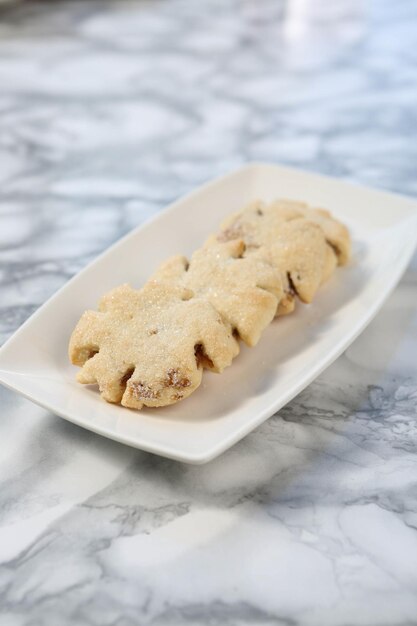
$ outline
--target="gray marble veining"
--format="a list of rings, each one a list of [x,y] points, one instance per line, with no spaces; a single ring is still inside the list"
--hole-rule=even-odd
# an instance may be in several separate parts
[[[285,408],[223,456],[203,467],[186,466],[125,447],[71,425],[7,390],[0,388],[0,624],[7,626],[75,625],[106,626],[181,624],[328,626],[417,625],[417,311],[416,306],[417,260],[416,256],[398,288],[372,324],[335,364]],[[414,0],[390,1],[219,0],[45,1],[0,5],[0,333],[3,341],[48,297],[109,244],[197,184],[253,159],[280,162],[411,195],[417,195],[417,6]]]

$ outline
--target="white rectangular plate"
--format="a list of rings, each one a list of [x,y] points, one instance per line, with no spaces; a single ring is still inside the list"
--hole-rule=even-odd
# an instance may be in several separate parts
[[[234,444],[288,402],[341,354],[371,320],[397,283],[412,255],[417,240],[417,203],[407,198],[357,187],[321,176],[272,165],[253,164],[206,185],[175,203],[151,221],[131,232],[75,277],[32,316],[0,350],[0,381],[51,411],[83,427],[129,445],[182,461],[200,463],[210,460]],[[139,288],[162,260],[175,253],[189,254],[203,242],[208,234],[216,230],[224,217],[255,198],[270,200],[280,197],[292,198],[328,208],[351,228],[353,240],[353,258],[348,266],[337,271],[310,306],[299,305],[295,314],[272,323],[255,349],[243,348],[238,358],[222,375],[206,373],[201,387],[188,400],[163,409],[147,409],[137,412],[103,402],[96,391],[75,383],[76,368],[68,364],[67,345],[72,330],[84,309],[95,307],[102,293],[124,282]]]

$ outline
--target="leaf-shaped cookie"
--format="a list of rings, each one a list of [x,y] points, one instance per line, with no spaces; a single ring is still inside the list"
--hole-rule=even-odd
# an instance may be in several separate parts
[[[300,218],[300,211],[290,206],[283,206],[278,209],[273,208],[258,199],[233,214],[226,218],[221,225],[221,232],[215,236],[218,241],[229,241],[241,238],[245,243],[248,249],[253,248],[258,248],[262,245],[273,244],[280,229],[285,222]],[[214,240],[210,237],[209,241]]]
[[[283,279],[285,296],[278,309],[278,314],[284,314],[290,312],[294,309],[294,296],[297,295],[304,303],[311,303],[317,291],[324,280],[328,269],[328,247],[324,239],[322,231],[316,224],[304,219],[297,219],[283,224],[273,245],[267,247],[271,261],[275,266],[283,269]]]
[[[192,290],[196,296],[206,298],[239,335],[248,346],[255,346],[262,332],[274,317],[278,303],[283,293],[281,275],[271,264],[263,253],[258,252],[244,257],[246,247],[242,240],[237,240],[226,243],[215,243],[211,246],[200,249],[193,254],[190,263],[184,256],[177,256],[170,259],[161,266],[154,275],[154,279],[174,282]]]
[[[351,251],[351,242],[349,232],[345,225],[335,219],[331,213],[324,209],[311,207],[304,203],[288,200],[278,200],[273,202],[269,205],[271,208],[280,212],[298,212],[304,217],[318,224],[322,229],[327,242],[336,255],[338,264],[343,266],[348,261]]]
[[[221,232],[216,236],[209,238],[207,243],[209,247],[219,241],[227,241],[242,238],[247,247],[245,254],[249,258],[254,251],[262,252],[273,266],[281,271],[284,290],[284,296],[279,303],[277,314],[289,313],[294,309],[296,293],[303,302],[311,302],[319,286],[332,271],[335,264],[335,257],[331,249],[327,244],[323,232],[319,226],[301,215],[300,211],[290,206],[277,207],[255,202],[223,223]]]
[[[98,383],[102,397],[109,402],[120,402],[127,407],[139,409],[143,406],[162,406],[170,404],[188,396],[200,385],[203,367],[220,373],[239,352],[238,342],[232,334],[232,328],[227,325],[208,301],[193,297],[192,291],[177,286],[151,281],[138,291],[126,285],[116,288],[102,298],[97,311],[88,311],[84,313],[71,336],[69,354],[71,362],[82,367],[77,377],[78,381],[85,384]]]

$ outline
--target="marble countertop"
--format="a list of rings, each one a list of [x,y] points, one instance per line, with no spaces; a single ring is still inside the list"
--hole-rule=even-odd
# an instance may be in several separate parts
[[[276,415],[231,450],[205,466],[188,466],[125,447],[65,422],[10,391],[0,388],[0,625],[10,626],[251,625],[320,626],[417,625],[417,256],[392,297],[366,331],[321,377]],[[268,0],[34,1],[0,6],[0,332],[2,341],[68,279],[114,241],[186,191],[251,159],[283,163],[410,195],[417,195],[417,5],[414,0],[342,0],[309,2]]]

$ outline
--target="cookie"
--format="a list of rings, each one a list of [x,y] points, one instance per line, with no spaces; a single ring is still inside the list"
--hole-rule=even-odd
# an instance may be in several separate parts
[[[245,243],[248,249],[258,248],[262,245],[270,245],[274,244],[277,234],[284,223],[296,219],[300,219],[301,215],[300,211],[290,206],[284,206],[280,207],[268,205],[261,201],[257,200],[227,218],[221,225],[221,232],[214,236],[216,240],[222,242],[241,238]]]
[[[282,200],[268,204],[256,201],[225,221],[220,232],[209,239],[203,248],[195,252],[189,262],[184,256],[173,257],[160,266],[152,279],[140,291],[123,284],[100,299],[98,310],[84,313],[70,338],[69,355],[72,363],[82,367],[76,379],[85,384],[98,384],[102,397],[109,402],[119,402],[128,408],[157,407],[172,404],[188,396],[200,385],[204,368],[218,373],[230,364],[239,351],[239,338],[251,347],[256,344],[262,332],[275,316],[289,313],[294,309],[296,296],[305,303],[311,302],[318,288],[333,272],[337,264],[345,264],[350,254],[350,240],[348,230],[323,209],[313,209],[302,203]]]
[[[282,270],[285,296],[278,309],[278,314],[283,314],[293,311],[295,296],[305,303],[311,303],[316,293],[323,281],[328,270],[328,248],[320,228],[315,224],[303,219],[297,219],[284,223],[280,229],[274,245],[268,246],[269,257],[272,264]]]
[[[319,208],[313,208],[304,203],[287,200],[278,200],[271,203],[270,207],[277,210],[281,213],[299,212],[304,217],[316,223],[321,227],[327,242],[334,252],[336,256],[339,265],[345,265],[350,257],[351,251],[351,242],[349,232],[345,225],[335,219],[329,211]]]
[[[327,244],[322,229],[315,223],[304,218],[299,211],[291,206],[279,207],[256,201],[223,223],[221,232],[215,237],[210,237],[206,245],[211,246],[216,243],[242,238],[246,245],[245,255],[249,256],[255,252],[262,252],[273,267],[281,272],[284,294],[277,308],[277,315],[290,313],[294,310],[296,294],[303,302],[308,303],[312,301],[317,290],[322,283],[330,274],[335,265],[334,253]]]
[[[267,255],[260,251],[245,257],[246,247],[241,239],[225,243],[215,243],[211,246],[197,250],[193,255],[190,262],[183,256],[177,256],[170,259],[158,269],[152,278],[180,285],[193,291],[196,296],[207,299],[247,345],[254,346],[258,341],[263,330],[272,320],[276,312],[277,306],[283,294],[281,274],[268,260]]]
[[[120,402],[123,406],[139,409],[144,405],[155,407],[172,404],[188,396],[200,385],[204,368],[220,373],[239,352],[238,340],[233,336],[231,325],[226,323],[207,299],[195,298],[192,291],[183,287],[162,282],[150,281],[141,289],[137,291],[126,285],[116,288],[101,299],[97,311],[86,311],[78,323],[70,339],[69,354],[71,362],[82,367],[77,377],[78,381],[85,384],[98,384],[102,397],[109,402]]]

